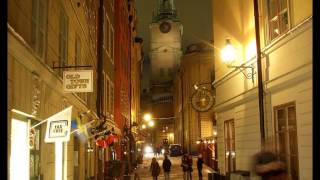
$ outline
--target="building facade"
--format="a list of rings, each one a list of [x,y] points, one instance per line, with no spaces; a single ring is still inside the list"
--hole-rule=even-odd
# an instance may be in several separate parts
[[[280,159],[286,162],[291,179],[312,179],[312,58],[312,1],[306,1],[302,2],[297,0],[269,1],[259,1],[259,14],[262,60],[262,77],[264,92],[264,115],[265,119],[264,126],[266,141],[264,147],[277,153]],[[230,69],[223,63],[220,57],[220,51],[225,45],[227,36],[236,50],[236,62],[232,65],[253,65],[256,73],[256,47],[254,11],[253,1],[225,1],[213,0],[213,20],[215,55],[215,79],[214,85],[216,93],[216,102],[214,109],[217,114],[218,142],[218,156],[220,173],[226,174],[235,170],[251,170],[251,156],[262,149],[260,132],[257,79],[254,73],[254,80],[245,78],[246,69],[242,71]]]
[[[29,132],[28,120],[33,125],[68,107],[73,105],[72,120],[82,113],[91,110],[91,115],[84,119],[82,123],[98,119],[96,101],[98,97],[97,92],[97,15],[98,3],[85,1],[57,1],[37,0],[35,1],[8,1],[8,19],[7,24],[8,46],[8,131],[9,136],[8,143],[8,167],[10,179],[36,179],[41,178],[50,180],[55,178],[55,154],[63,157],[63,170],[62,175],[63,179],[72,179],[76,178],[83,179],[87,177],[96,177],[97,171],[95,161],[97,149],[92,138],[85,142],[75,140],[79,138],[75,134],[71,135],[70,141],[66,143],[60,148],[51,143],[44,143],[44,139],[46,127],[45,123],[36,127],[35,142],[34,147],[29,148],[27,139]],[[93,71],[93,93],[64,93],[62,83],[62,72],[66,69],[54,67],[77,66],[85,66],[90,66]],[[73,68],[79,70],[84,68]]]
[[[213,67],[213,51],[211,47],[201,43],[189,45],[186,52],[182,57],[179,71],[176,75],[174,83],[174,115],[176,118],[174,125],[174,129],[175,143],[183,144],[184,149],[188,152],[195,153],[198,151],[198,146],[197,141],[204,140],[212,136],[213,136],[213,127],[215,119],[214,118],[213,107],[204,112],[197,111],[193,108],[191,100],[193,95],[197,90],[195,87],[200,88],[204,88],[212,92],[211,87]]]
[[[171,133],[172,137],[172,131],[163,133],[163,129],[173,129],[174,116],[173,111],[173,81],[174,75],[178,68],[180,63],[180,58],[182,54],[182,48],[181,43],[183,31],[182,25],[178,18],[176,9],[173,0],[160,0],[157,5],[157,9],[153,17],[152,22],[149,26],[150,36],[150,49],[149,54],[151,70],[151,88],[150,88],[152,96],[151,100],[152,114],[155,119],[155,125],[154,144],[161,145],[163,139]],[[161,133],[161,137],[157,136]],[[161,119],[163,118],[169,118],[167,119]]]
[[[14,1],[8,2],[8,19],[7,23],[8,49],[8,138],[8,168],[10,179],[55,179],[55,155],[59,155],[63,158],[62,173],[62,179],[104,179],[108,174],[108,161],[121,158],[121,147],[118,142],[113,146],[100,146],[97,140],[101,138],[107,138],[110,133],[122,135],[124,121],[116,121],[114,104],[115,100],[115,81],[118,74],[114,71],[116,67],[115,46],[115,30],[116,6],[115,1],[105,1],[101,0],[89,1],[85,0],[77,1],[50,1],[46,0],[24,1]],[[69,142],[63,143],[63,147],[58,147],[51,143],[43,142],[46,130],[46,123],[37,126],[35,130],[34,147],[28,147],[29,128],[55,114],[69,106],[73,106],[72,115],[72,122],[81,119],[73,131],[81,125],[88,125],[88,136],[83,136],[84,132],[73,132]],[[63,72],[69,70],[89,70],[93,70],[93,92],[66,93],[63,89]],[[116,20],[125,22],[117,24],[129,25],[128,17]],[[130,46],[128,42],[127,54],[130,58]],[[24,173],[16,173],[18,167]],[[127,4],[121,6],[128,10]],[[125,76],[130,83],[130,76]],[[129,95],[127,97],[128,104],[130,104]],[[131,70],[126,70],[127,75]],[[127,92],[131,91],[128,86]]]

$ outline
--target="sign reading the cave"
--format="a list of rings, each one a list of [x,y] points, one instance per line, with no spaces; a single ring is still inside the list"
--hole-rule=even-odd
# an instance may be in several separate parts
[[[64,71],[63,74],[63,83],[64,91],[72,93],[73,92],[93,92],[93,70],[78,70],[76,71]]]

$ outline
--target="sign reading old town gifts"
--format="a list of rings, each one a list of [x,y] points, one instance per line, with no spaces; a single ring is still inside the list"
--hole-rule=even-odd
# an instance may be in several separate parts
[[[91,70],[79,70],[75,71],[64,71],[63,74],[63,83],[64,91],[72,93],[73,92],[93,92],[93,71]]]

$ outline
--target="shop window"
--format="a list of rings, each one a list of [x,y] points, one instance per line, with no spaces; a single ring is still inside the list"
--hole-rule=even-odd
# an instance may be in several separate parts
[[[270,42],[284,33],[289,29],[289,11],[288,0],[268,0],[267,2],[268,4],[267,5],[268,11],[267,9],[268,15],[268,19],[269,37]]]
[[[235,134],[234,121],[233,119],[224,122],[224,129],[225,147],[225,161],[226,173],[228,173],[232,172],[236,170],[236,163],[235,144]]]
[[[28,122],[17,119],[12,119],[11,130],[11,144],[10,165],[10,179],[13,180],[29,179],[29,161],[30,163],[29,157],[29,153],[30,155],[28,143],[29,142],[27,134],[28,134]],[[33,166],[32,163],[31,166]]]
[[[39,126],[35,128],[34,146],[30,147],[30,180],[38,180],[40,177],[40,161],[41,153],[40,155],[41,141],[41,130],[40,126]],[[38,123],[38,121],[32,121],[32,125],[34,125]]]
[[[30,138],[30,126],[31,126],[39,122],[37,121],[27,120],[21,117],[22,118],[13,118],[11,122],[11,145],[10,168],[10,180],[18,180],[25,179],[36,180],[41,179],[40,163],[41,157],[40,151],[41,149],[41,126],[36,127],[32,133],[34,138]]]
[[[32,15],[31,22],[32,26],[31,33],[31,43],[33,48],[38,55],[43,59],[45,55],[46,42],[47,32],[47,4],[48,4],[47,0],[32,0]]]
[[[294,103],[290,103],[284,105],[278,106],[274,108],[275,120],[275,124],[274,129],[275,127],[276,150],[279,159],[285,162],[287,166],[287,171],[291,177],[292,180],[298,180],[299,178],[298,155],[298,151],[297,132],[296,111]]]

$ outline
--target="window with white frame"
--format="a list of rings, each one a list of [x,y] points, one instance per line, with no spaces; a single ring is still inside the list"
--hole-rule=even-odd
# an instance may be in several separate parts
[[[43,59],[45,54],[46,41],[47,29],[47,8],[48,0],[32,0],[32,15],[31,22],[32,26],[31,33],[31,43],[33,48],[38,55]]]
[[[61,7],[60,14],[60,20],[59,37],[59,65],[62,67],[67,65],[68,64],[67,60],[68,54],[67,48],[68,50],[68,18],[66,13],[64,9],[62,8]],[[60,74],[62,77],[62,69],[60,69]]]
[[[269,37],[269,41],[271,41],[281,35],[289,29],[289,19],[290,21],[289,14],[289,1],[287,0],[268,0],[267,3],[267,9],[268,17],[267,22],[268,20]]]
[[[279,159],[285,162],[287,166],[287,171],[290,176],[292,180],[299,180],[299,165],[298,158],[299,160],[298,147],[297,126],[296,111],[296,107],[294,102],[286,104],[274,107],[275,122],[274,125],[275,130],[276,150]]]

